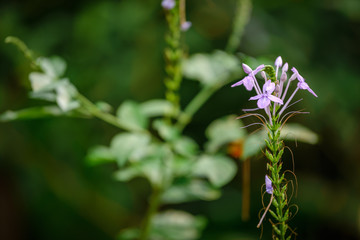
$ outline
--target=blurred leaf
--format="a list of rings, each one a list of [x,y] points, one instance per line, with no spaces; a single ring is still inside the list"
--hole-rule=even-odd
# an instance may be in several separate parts
[[[195,157],[191,156],[192,157],[184,157],[179,155],[175,155],[174,158],[174,160],[172,162],[172,171],[174,176],[186,176],[190,174],[195,161]]]
[[[90,148],[86,157],[86,161],[92,166],[104,163],[113,162],[115,161],[115,158],[111,151],[108,147],[99,145],[99,146],[92,147],[91,150]]]
[[[182,181],[181,180],[177,180],[163,193],[162,198],[163,203],[171,204],[175,204],[187,202],[200,199],[203,200],[214,200],[220,197],[221,192],[209,183],[203,180],[195,180],[197,179],[190,180],[186,179]]]
[[[139,129],[146,129],[148,124],[148,120],[146,117],[142,112],[139,104],[133,101],[128,100],[128,101],[123,102],[117,111],[117,117],[126,125],[132,128]]]
[[[242,159],[244,160],[248,158],[256,155],[261,152],[261,149],[265,147],[266,143],[265,144],[265,139],[267,139],[267,134],[265,130],[261,130],[251,134],[245,139],[243,147],[243,152]]]
[[[136,177],[142,176],[140,169],[135,165],[131,165],[131,166],[124,168],[123,168],[119,170],[114,173],[114,178],[119,181],[128,181]]]
[[[16,111],[7,111],[0,115],[0,121],[4,121],[4,122],[16,120],[32,119],[48,117],[60,116],[64,115],[69,116],[75,116],[75,113],[65,113],[57,106],[45,106],[43,107],[36,107],[24,109]]]
[[[209,155],[205,155],[200,157],[197,161],[193,169],[193,173],[197,176],[207,177],[212,184],[217,187],[221,187],[229,182],[236,175],[237,167],[233,160],[225,156],[221,155],[217,155],[213,156]]]
[[[141,111],[144,114],[148,117],[152,117],[161,116],[167,115],[167,116],[173,113],[173,106],[169,101],[161,99],[154,99],[145,102],[140,105]]]
[[[99,109],[104,112],[105,112],[109,113],[113,111],[113,107],[109,104],[103,101],[99,101],[94,104],[97,106],[98,110]]]
[[[206,130],[206,135],[210,141],[206,145],[206,150],[212,153],[217,152],[222,145],[244,138],[247,134],[245,130],[241,127],[243,126],[241,120],[237,120],[235,115],[229,115],[231,116],[224,117],[216,120],[211,123]]]
[[[184,156],[190,157],[195,155],[198,151],[199,147],[197,143],[192,139],[188,137],[183,136],[178,139],[174,141],[173,145],[175,152]]]
[[[290,140],[299,141],[311,144],[316,144],[318,141],[318,135],[309,129],[299,124],[291,123],[287,124],[285,124],[285,125],[281,130],[281,138],[285,140]]]
[[[241,72],[240,62],[235,56],[227,54],[227,53],[219,50],[215,50],[212,54],[194,54],[188,59],[184,61],[183,70],[184,75],[188,78],[193,79],[200,81],[203,85],[211,85],[222,84],[231,78],[237,77]]]
[[[180,137],[180,133],[178,129],[172,126],[168,123],[161,119],[158,119],[154,121],[153,124],[154,129],[156,129],[161,137],[165,140],[172,141]]]
[[[119,240],[132,240],[139,239],[140,231],[138,228],[129,228],[121,231],[119,235],[118,235],[116,239]]]
[[[175,210],[166,210],[168,211],[156,214],[153,220],[153,225],[151,235],[151,239],[156,240],[194,240],[200,238],[202,231],[206,225],[206,220],[204,217],[196,216],[196,217],[186,212]]]
[[[111,142],[110,149],[114,157],[115,156],[120,167],[124,165],[128,159],[139,160],[147,154],[148,148],[147,148],[150,142],[150,136],[146,134],[142,133],[120,133],[113,138]]]
[[[45,74],[51,77],[55,78],[59,78],[65,73],[66,67],[66,62],[61,58],[57,56],[54,56],[49,58],[41,57],[37,58],[37,62],[38,64]]]

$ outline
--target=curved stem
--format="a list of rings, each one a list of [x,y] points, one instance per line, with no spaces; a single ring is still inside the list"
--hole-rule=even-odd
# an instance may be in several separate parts
[[[184,129],[186,125],[190,122],[193,116],[200,108],[209,98],[214,92],[220,88],[220,86],[216,85],[218,86],[205,86],[192,100],[186,107],[184,111],[181,113],[175,126],[179,129],[182,130]]]
[[[100,119],[106,122],[123,130],[132,131],[145,131],[145,130],[133,127],[134,126],[129,126],[121,121],[120,119],[113,115],[100,110],[97,106],[84,96],[82,94],[78,93],[76,96],[77,99],[80,103],[91,115]]]
[[[234,21],[233,30],[230,36],[226,47],[226,51],[229,53],[234,53],[239,46],[240,45],[242,36],[244,32],[245,27],[249,21],[251,12],[252,6],[251,0],[238,0],[236,12]]]
[[[154,188],[151,196],[150,197],[150,201],[148,209],[145,217],[143,223],[140,234],[139,240],[148,240],[149,237],[151,232],[152,222],[154,216],[158,210],[160,204],[160,200],[162,192],[163,191],[159,188]]]

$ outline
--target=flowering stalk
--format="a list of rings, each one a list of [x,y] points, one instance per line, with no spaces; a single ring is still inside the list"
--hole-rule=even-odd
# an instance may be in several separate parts
[[[165,11],[167,23],[168,23],[169,30],[165,37],[166,43],[167,45],[164,51],[165,55],[166,62],[166,66],[165,70],[167,75],[164,81],[166,88],[165,96],[167,100],[173,104],[174,108],[174,113],[178,113],[180,109],[180,104],[179,106],[180,98],[178,92],[182,79],[182,75],[181,62],[183,55],[183,51],[181,47],[181,23],[180,10],[183,11],[184,3],[180,5],[181,1],[179,0],[163,0],[162,5]]]
[[[299,111],[291,111],[285,112],[290,107],[300,101],[292,101],[299,89],[308,91],[316,97],[318,97],[305,81],[305,80],[294,67],[291,69],[293,73],[291,77],[287,79],[288,64],[286,62],[283,66],[282,58],[278,57],[275,62],[275,67],[262,65],[253,70],[245,64],[243,64],[244,72],[249,75],[231,86],[233,87],[243,85],[249,91],[255,88],[256,95],[248,100],[257,100],[257,104],[258,108],[244,110],[245,112],[263,109],[266,114],[252,113],[244,115],[244,117],[251,116],[255,116],[262,121],[260,124],[268,130],[268,139],[265,139],[267,148],[265,154],[268,160],[267,167],[270,176],[265,176],[266,192],[271,195],[270,201],[258,225],[259,228],[268,211],[274,219],[274,222],[269,220],[273,228],[273,239],[284,240],[290,240],[294,233],[287,224],[291,213],[290,213],[287,195],[288,184],[285,178],[285,174],[282,170],[282,157],[284,150],[284,146],[283,142],[280,138],[281,134],[281,129],[288,118],[295,114],[304,113]],[[291,95],[287,99],[287,93],[291,84],[296,78],[298,81],[297,86]],[[261,89],[256,76],[260,72],[264,82]],[[287,80],[285,91],[283,87]],[[291,234],[288,234],[290,228]],[[281,67],[281,75],[279,71]]]

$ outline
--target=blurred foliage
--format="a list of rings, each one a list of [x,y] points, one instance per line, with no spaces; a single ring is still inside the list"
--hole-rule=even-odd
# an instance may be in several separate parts
[[[293,220],[302,239],[359,239],[360,165],[359,89],[360,85],[357,74],[360,52],[360,5],[358,0],[306,0],[268,1],[262,0],[253,2],[253,12],[238,54],[242,58],[252,67],[280,55],[297,67],[318,95],[318,99],[305,98],[297,107],[311,112],[310,117],[298,116],[290,120],[299,122],[320,135],[320,142],[317,146],[288,143],[294,154],[296,171],[299,182],[298,197],[295,201],[301,210]],[[1,124],[0,190],[2,200],[0,239],[79,239],[112,239],[120,229],[134,225],[144,214],[149,186],[139,178],[128,183],[114,182],[112,176],[113,164],[96,168],[88,167],[85,158],[88,147],[99,145],[107,146],[116,132],[114,128],[98,121],[77,120],[61,118]],[[0,40],[10,35],[20,36],[37,53],[50,56],[56,54],[63,56],[68,64],[68,76],[78,88],[92,99],[108,102],[113,106],[118,106],[126,99],[142,101],[163,96],[163,38],[166,26],[159,1],[130,0],[114,1],[17,1],[0,2]],[[238,175],[224,190],[223,197],[208,203],[198,201],[182,204],[178,207],[194,214],[210,216],[202,239],[258,239],[257,219],[253,217],[249,222],[241,222],[241,196],[240,179]],[[185,38],[189,53],[211,53],[225,47],[231,27],[235,0],[198,0],[188,2],[188,19],[194,23]],[[0,46],[0,111],[40,105],[38,100],[27,101],[25,91],[31,87],[27,80],[29,66],[23,56],[1,41]],[[241,114],[241,109],[248,107],[248,94],[226,87],[216,93],[199,112],[185,131],[201,145],[206,142],[205,129],[215,118],[233,113]],[[255,216],[261,205],[259,195],[265,169],[262,158],[252,162],[252,195],[251,216]],[[194,96],[197,83],[186,81],[181,89],[184,105]],[[290,152],[285,155],[287,168],[292,169]],[[106,158],[108,151],[97,147],[97,154]],[[46,115],[57,114],[54,110],[38,109]],[[149,110],[150,114],[167,110],[165,105],[163,110]],[[189,196],[195,193],[189,190]]]

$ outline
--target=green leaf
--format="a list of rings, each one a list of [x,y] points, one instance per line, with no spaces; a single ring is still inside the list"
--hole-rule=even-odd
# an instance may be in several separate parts
[[[236,175],[237,167],[233,160],[225,156],[221,155],[217,155],[213,156],[209,155],[205,155],[200,157],[195,164],[193,171],[193,174],[197,176],[207,177],[212,184],[217,187],[221,187],[228,183]]]
[[[179,154],[184,156],[191,157],[195,155],[198,151],[199,147],[197,143],[192,139],[188,137],[183,136],[178,139],[176,139],[173,143],[174,150]]]
[[[111,162],[115,162],[115,158],[111,151],[108,147],[104,146],[96,146],[94,147],[93,147],[89,150],[87,155],[86,160],[89,164],[90,165],[94,166],[99,164]]]
[[[221,194],[220,191],[209,183],[203,180],[193,179],[194,180],[185,179],[176,180],[163,194],[162,197],[162,202],[168,204],[175,204],[198,200],[198,199],[210,201],[219,198]]]
[[[242,159],[244,160],[248,158],[256,155],[260,153],[261,151],[266,145],[265,139],[267,139],[267,134],[265,130],[261,130],[249,135],[245,140],[243,147],[243,152]]]
[[[290,124],[285,124],[285,125],[281,130],[281,135],[280,137],[285,140],[288,140],[299,141],[311,144],[316,144],[318,141],[318,135],[309,129],[299,124],[289,123]]]
[[[188,78],[193,79],[200,81],[203,85],[211,85],[222,84],[229,79],[237,77],[241,72],[241,68],[239,60],[235,56],[219,50],[215,50],[212,54],[196,54],[192,55],[189,59],[185,60],[183,66],[183,71],[184,75]]]
[[[206,145],[206,150],[212,153],[217,152],[221,146],[237,140],[242,139],[247,135],[246,131],[242,128],[243,126],[241,120],[237,120],[235,115],[231,115],[214,121],[208,126],[205,133],[209,140],[209,141]]]
[[[119,170],[114,173],[114,175],[113,175],[116,180],[126,182],[124,181],[128,181],[136,177],[142,176],[142,174],[140,170],[137,166],[132,165],[132,166],[127,167]]]
[[[172,103],[166,100],[160,99],[153,99],[155,100],[150,100],[141,104],[140,106],[141,110],[142,113],[148,117],[152,117],[163,116],[165,115],[168,116],[174,112]]]
[[[161,119],[158,119],[154,121],[153,124],[154,129],[158,131],[159,135],[165,140],[170,141],[174,141],[174,140],[179,138],[180,137],[180,133],[178,129],[174,127],[165,121]]]
[[[111,142],[110,148],[111,152],[116,159],[120,167],[124,165],[127,160],[138,161],[148,154],[148,146],[150,142],[150,136],[146,134],[142,133],[120,133],[113,138]]]
[[[7,111],[0,115],[0,121],[6,122],[8,121],[19,120],[30,119],[34,119],[48,117],[60,116],[64,115],[71,116],[75,116],[75,114],[69,113],[65,113],[57,106],[45,106],[43,107],[34,107],[20,110],[16,111]]]
[[[125,102],[121,104],[117,111],[117,116],[121,121],[122,122],[130,128],[135,129],[146,129],[148,125],[148,120],[147,118],[142,112],[139,104],[133,101],[125,101]]]
[[[151,239],[164,240],[192,240],[199,239],[201,235],[202,231],[205,228],[207,220],[203,217],[197,216],[196,217],[186,212],[175,210],[168,210],[158,214],[154,216],[153,222],[153,226],[151,234]]]
[[[193,166],[195,162],[195,158],[193,156],[189,157],[184,157],[179,155],[175,155],[173,160],[172,163],[172,172],[175,177],[178,176],[186,176],[190,174]]]

